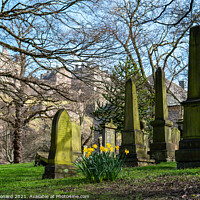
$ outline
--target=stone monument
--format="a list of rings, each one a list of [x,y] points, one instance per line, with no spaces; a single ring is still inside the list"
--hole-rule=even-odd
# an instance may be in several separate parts
[[[121,132],[117,132],[116,135],[116,143],[115,141],[116,145],[117,146],[121,146],[122,136]]]
[[[168,118],[168,112],[167,101],[166,88],[165,75],[163,70],[159,67],[156,72],[155,97],[155,120],[151,124],[153,127],[153,143],[150,144],[150,150],[149,154],[152,159],[155,159],[156,163],[164,162],[169,161],[174,161],[175,157],[175,146],[172,142],[171,133],[171,129],[173,125],[173,121],[172,123]]]
[[[48,163],[46,167],[45,168],[45,173],[43,174],[43,178],[50,178],[52,179],[63,178],[74,175],[76,172],[74,165],[73,167],[72,140],[72,127],[70,119],[68,114],[66,110],[62,109],[58,110],[53,119],[52,125],[51,138],[51,144],[48,159]]]
[[[129,154],[127,154],[127,157],[125,163],[126,166],[142,166],[146,165],[151,162],[154,162],[149,160],[149,155],[147,155],[146,149],[144,145],[144,138],[143,133],[140,129],[140,125],[137,100],[136,88],[134,82],[130,79],[126,82],[125,91],[125,122],[124,120],[125,126],[124,130],[122,133],[122,144],[120,148],[120,153],[123,154],[125,150],[125,149],[129,150]]]
[[[77,124],[74,122],[71,123],[72,127],[72,151],[73,161],[75,161],[79,156],[80,158],[82,154],[81,147],[81,127]]]
[[[145,130],[146,125],[146,121],[143,119],[141,119],[140,122],[141,131],[143,132],[144,140],[144,145],[146,148],[147,154],[148,152],[149,150],[150,152],[149,144],[149,140],[147,132]]]
[[[180,136],[180,132],[177,127],[174,127],[172,130],[172,142],[175,146],[175,150],[178,150],[179,148]]]
[[[106,144],[109,143],[110,143],[113,148],[115,148],[115,130],[118,128],[113,124],[112,119],[110,123],[101,124],[102,130],[103,128],[102,133],[102,146],[106,147]]]
[[[183,133],[183,138],[179,144],[179,149],[176,153],[177,168],[187,168],[200,167],[200,26],[195,26],[190,29],[189,55],[189,61],[188,84],[188,96],[186,101],[181,103],[184,107]]]

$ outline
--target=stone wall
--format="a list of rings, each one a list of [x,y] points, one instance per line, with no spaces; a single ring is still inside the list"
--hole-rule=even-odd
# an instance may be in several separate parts
[[[183,110],[182,106],[178,105],[174,105],[176,106],[168,106],[168,116],[169,120],[173,122],[173,127],[178,127],[177,123],[176,122],[177,120],[182,118],[182,108]]]

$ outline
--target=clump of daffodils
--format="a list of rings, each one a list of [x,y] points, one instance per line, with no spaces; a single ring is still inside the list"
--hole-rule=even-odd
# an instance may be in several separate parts
[[[125,149],[125,154],[120,156],[120,155],[116,156],[115,154],[115,150],[119,150],[119,146],[117,146],[113,147],[110,143],[106,143],[106,147],[102,146],[99,149],[99,153],[97,150],[98,147],[95,143],[92,147],[86,148],[84,148],[84,156],[80,159],[73,163],[75,164],[75,165],[86,177],[88,179],[92,182],[100,182],[103,180],[107,180],[111,181],[116,179],[119,173],[122,169],[126,156],[129,152],[129,150]]]

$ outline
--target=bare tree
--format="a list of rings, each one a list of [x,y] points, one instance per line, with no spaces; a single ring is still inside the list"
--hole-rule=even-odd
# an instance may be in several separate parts
[[[155,75],[155,71],[158,67],[162,67],[165,71],[167,78],[174,80],[177,76],[182,74],[187,70],[188,62],[187,58],[188,56],[188,39],[187,37],[189,28],[198,23],[200,18],[199,5],[192,0],[190,1],[180,1],[178,0],[164,1],[134,0],[136,1],[126,0],[121,1],[117,0],[108,1],[102,1],[92,7],[88,7],[89,16],[79,33],[85,34],[85,37],[89,39],[93,45],[90,52],[91,59],[97,59],[102,61],[102,65],[112,66],[117,60],[124,59],[128,56],[130,60],[137,63],[142,75],[146,77],[151,74]],[[153,91],[153,87],[147,83],[148,90]]]

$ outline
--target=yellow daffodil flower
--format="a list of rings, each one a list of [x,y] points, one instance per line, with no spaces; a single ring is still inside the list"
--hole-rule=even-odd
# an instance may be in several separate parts
[[[98,146],[95,144],[93,146],[94,149],[97,149]]]
[[[88,149],[86,148],[84,148],[84,152],[88,152]]]
[[[112,147],[111,146],[110,151],[113,152],[114,148]]]
[[[88,152],[92,153],[94,150],[94,148],[88,148]]]
[[[119,146],[115,146],[116,150],[119,150]]]
[[[129,150],[125,149],[126,156],[128,153],[129,155]]]
[[[90,156],[89,152],[87,155],[86,153],[86,157],[89,157]]]
[[[105,152],[109,151],[108,150],[108,148],[105,148]]]
[[[104,145],[103,147],[102,145],[100,148],[100,151],[104,151],[105,149]]]
[[[112,146],[110,145],[112,144],[108,143],[105,145],[109,148]]]

